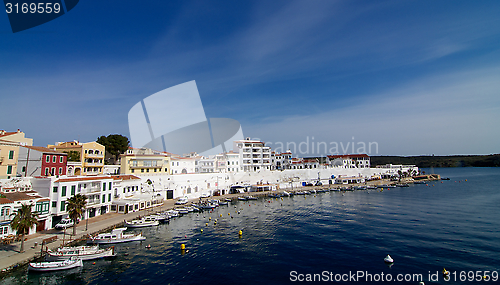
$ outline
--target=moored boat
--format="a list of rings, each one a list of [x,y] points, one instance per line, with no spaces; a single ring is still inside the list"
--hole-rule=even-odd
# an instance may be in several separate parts
[[[73,257],[72,258],[62,261],[53,261],[39,262],[29,263],[28,270],[33,271],[43,272],[54,271],[70,269],[78,267],[82,267],[83,265],[82,259]]]
[[[126,234],[122,233],[128,228],[125,227],[121,228],[112,229],[111,233],[102,233],[95,236],[91,236],[86,242],[92,244],[107,244],[120,243],[136,241],[142,241],[146,239],[141,233],[137,234]]]
[[[60,248],[55,251],[48,250],[45,259],[48,261],[62,261],[70,259],[74,257],[80,258],[82,260],[87,260],[98,259],[108,257],[112,257],[116,255],[115,252],[114,247],[106,248],[101,248],[100,249],[98,245],[94,246],[88,246],[66,247]]]

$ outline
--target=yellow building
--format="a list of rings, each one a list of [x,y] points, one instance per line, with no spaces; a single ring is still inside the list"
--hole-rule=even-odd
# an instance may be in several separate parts
[[[105,147],[97,142],[93,142],[81,143],[77,141],[70,142],[60,142],[53,145],[49,145],[46,147],[54,149],[61,152],[66,152],[75,151],[80,154],[80,159],[79,163],[68,162],[68,167],[74,168],[67,174],[80,175],[94,175],[103,174],[104,161],[105,153]]]
[[[7,132],[3,130],[0,130],[0,179],[9,179],[16,176],[17,170],[18,159],[19,151],[19,146],[22,145],[33,146],[33,139],[27,138],[25,137],[25,133],[18,129],[16,132]]]
[[[153,174],[162,175],[168,175],[170,172],[170,158],[167,154],[159,152],[149,149],[145,148],[137,149],[133,148],[129,148],[125,154],[120,155],[120,174],[130,174],[137,175],[146,174],[155,175]]]

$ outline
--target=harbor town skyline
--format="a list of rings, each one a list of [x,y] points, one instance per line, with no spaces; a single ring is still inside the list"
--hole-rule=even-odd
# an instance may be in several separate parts
[[[67,15],[25,31],[12,34],[6,12],[0,16],[0,101],[4,107],[0,114],[1,130],[21,129],[42,146],[59,141],[94,141],[98,136],[116,133],[130,137],[127,122],[127,111],[141,99],[169,87],[196,79],[207,118],[231,118],[241,123],[245,136],[272,143],[283,142],[298,145],[314,138],[314,153],[310,142],[310,155],[328,155],[331,143],[338,143],[339,153],[349,144],[348,154],[352,152],[352,143],[365,142],[367,154],[370,141],[377,144],[377,152],[372,150],[370,155],[439,155],[500,153],[497,142],[500,137],[490,126],[500,121],[499,68],[499,3],[494,1],[441,3],[429,1],[410,2],[294,1],[249,1],[230,3],[219,1],[175,1],[151,3],[142,6],[135,3],[101,3],[99,7],[82,1]],[[326,153],[317,152],[318,141],[328,145]]]

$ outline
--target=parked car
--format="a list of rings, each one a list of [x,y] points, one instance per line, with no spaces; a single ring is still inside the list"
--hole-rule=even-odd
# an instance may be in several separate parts
[[[56,224],[55,228],[58,229],[65,229],[74,225],[73,220],[69,219],[63,219],[57,224]]]

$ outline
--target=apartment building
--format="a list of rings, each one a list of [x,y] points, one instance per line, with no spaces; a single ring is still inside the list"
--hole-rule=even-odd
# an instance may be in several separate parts
[[[60,152],[43,147],[33,146],[20,146],[18,159],[17,176],[27,177],[34,176],[45,176],[66,175],[67,167],[67,153]]]
[[[105,152],[105,147],[97,142],[93,142],[81,143],[77,141],[70,142],[59,142],[54,145],[48,145],[47,148],[54,149],[59,152],[66,152],[75,151],[79,153],[79,161],[68,163],[68,174],[77,176],[82,175],[102,175],[103,173],[104,162]]]
[[[0,179],[9,179],[16,176],[17,172],[19,149],[20,146],[31,146],[33,143],[33,139],[27,138],[25,137],[25,133],[19,130],[12,132],[8,132],[4,130],[0,130]]]
[[[151,174],[166,175],[170,174],[170,157],[165,153],[160,152],[147,148],[129,148],[125,154],[120,155],[120,174],[125,175],[132,175]]]
[[[271,148],[266,146],[264,142],[259,141],[255,140],[250,140],[249,138],[233,142],[233,151],[239,153],[239,161],[240,171],[249,172],[253,172],[263,170],[271,170]]]

